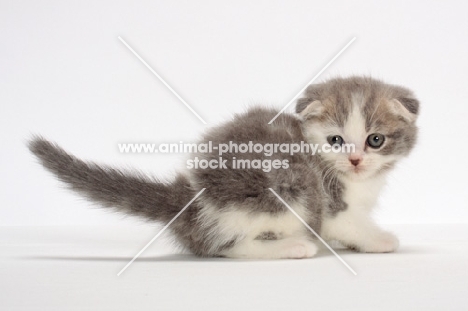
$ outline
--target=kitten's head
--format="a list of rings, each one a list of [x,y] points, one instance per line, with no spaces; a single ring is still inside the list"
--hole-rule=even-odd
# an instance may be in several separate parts
[[[410,90],[399,86],[390,85],[374,79],[365,77],[335,78],[321,84],[309,85],[304,97],[297,101],[296,111],[303,118],[304,135],[309,142],[323,146],[325,144],[335,145],[346,144],[354,144],[355,148],[354,152],[330,152],[326,153],[322,151],[320,155],[327,165],[349,178],[360,180],[375,176],[391,168],[400,159],[408,154],[416,142],[417,130],[415,123],[419,108],[419,103]]]

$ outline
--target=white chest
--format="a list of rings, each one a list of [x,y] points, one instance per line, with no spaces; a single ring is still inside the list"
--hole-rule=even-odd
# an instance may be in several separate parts
[[[344,180],[345,192],[344,190],[343,198],[344,202],[348,204],[348,209],[357,210],[370,210],[377,202],[377,200],[385,181],[383,177],[360,181]]]

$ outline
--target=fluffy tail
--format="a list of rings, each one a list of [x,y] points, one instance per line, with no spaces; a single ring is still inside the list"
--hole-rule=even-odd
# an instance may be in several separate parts
[[[144,217],[151,220],[164,221],[169,221],[192,199],[195,194],[191,188],[188,180],[183,175],[178,175],[175,180],[169,183],[164,183],[135,172],[129,173],[113,168],[101,166],[93,163],[83,161],[69,154],[57,145],[39,137],[34,137],[29,143],[29,149],[40,161],[42,165],[59,179],[65,183],[73,190],[93,201],[107,207],[113,207],[122,212]]]

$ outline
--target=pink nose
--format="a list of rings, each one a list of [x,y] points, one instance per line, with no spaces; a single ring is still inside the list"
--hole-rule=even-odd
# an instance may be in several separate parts
[[[361,161],[361,159],[351,159],[350,157],[349,161],[350,161],[352,165],[357,166],[358,166]]]

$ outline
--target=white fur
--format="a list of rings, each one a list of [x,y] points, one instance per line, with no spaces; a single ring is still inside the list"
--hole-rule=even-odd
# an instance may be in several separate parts
[[[365,126],[365,120],[361,113],[360,109],[358,104],[354,104],[351,112],[348,117],[343,129],[343,137],[346,143],[350,144],[354,144],[356,147],[356,152],[362,153],[365,145],[366,138],[367,138]]]
[[[379,228],[372,219],[370,214],[377,200],[379,192],[384,184],[384,177],[380,176],[362,181],[343,179],[345,190],[343,198],[348,208],[334,216],[330,216],[324,215],[321,232],[323,238],[327,240],[336,240],[347,246],[354,247],[363,252],[390,252],[395,250],[398,246],[398,240],[393,234],[384,231]]]
[[[311,257],[316,253],[317,249],[315,245],[308,237],[307,229],[285,206],[285,212],[274,215],[269,213],[249,212],[244,209],[234,206],[227,207],[222,211],[214,206],[208,204],[201,210],[199,218],[204,226],[211,229],[208,234],[208,238],[212,246],[212,251],[234,239],[238,242],[232,247],[222,251],[219,255],[236,258],[298,258]],[[264,232],[272,232],[281,238],[277,240],[256,240],[255,238]],[[291,207],[304,219],[308,219],[307,210],[301,204],[292,204]]]
[[[233,247],[223,252],[222,255],[233,258],[247,258],[270,259],[282,259],[286,258],[293,259],[309,258],[314,256],[316,254],[318,249],[314,242],[311,241],[306,238],[291,237],[287,238],[284,238],[277,240],[266,241],[247,239],[242,240]]]
[[[372,207],[376,205],[379,193],[385,184],[385,176],[381,175],[376,176],[378,177],[370,178],[361,181],[357,181],[353,179],[350,179],[344,176],[339,179],[344,183],[345,189],[343,196],[344,201],[350,206],[355,207],[359,210],[361,210],[364,212],[371,212]]]

